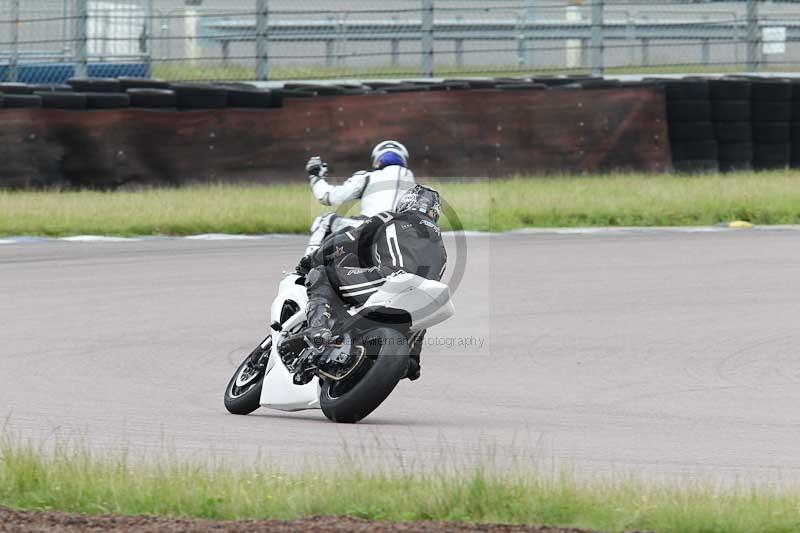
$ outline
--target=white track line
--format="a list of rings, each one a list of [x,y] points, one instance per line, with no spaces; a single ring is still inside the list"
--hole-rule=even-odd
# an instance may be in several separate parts
[[[61,238],[58,240],[70,242],[124,242],[139,241],[143,238],[137,237],[126,238],[122,237],[101,236],[93,235],[79,235],[77,236],[73,236]]]
[[[679,233],[683,234],[749,231],[800,231],[800,225],[755,226],[751,228],[733,228],[726,225],[716,226],[682,227],[593,227],[571,228],[525,228],[502,233],[495,233],[479,231],[464,231],[463,235],[471,238],[519,235],[634,235],[662,233]],[[265,240],[291,238],[299,235],[284,234],[246,235],[236,234],[201,234],[183,237],[146,236],[132,237],[118,237],[94,235],[84,235],[56,238],[32,237],[26,236],[0,238],[0,245],[49,242],[111,243],[156,240],[184,240],[207,241],[244,240]],[[442,233],[451,236],[457,233],[453,231],[447,231]]]

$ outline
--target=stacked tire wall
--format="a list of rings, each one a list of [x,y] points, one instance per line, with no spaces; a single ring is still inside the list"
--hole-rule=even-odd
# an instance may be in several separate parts
[[[790,164],[791,168],[800,168],[800,80],[794,80],[792,96],[793,97],[792,106],[791,138],[792,142]]]
[[[658,80],[666,88],[668,125],[674,171],[682,173],[713,172],[717,170],[724,172],[755,170],[777,170],[800,166],[800,81],[787,79],[733,76],[713,79],[690,77],[678,80]]]
[[[664,81],[672,156],[674,170],[683,173],[716,172],[719,168],[718,146],[712,122],[711,104],[709,98],[709,82],[704,79],[686,78],[688,79]]]
[[[792,98],[792,84],[787,80],[756,80],[752,82],[753,132],[754,149],[753,166],[754,170],[769,170],[787,168],[789,163],[791,148],[791,139],[790,128],[792,112],[791,106]]]
[[[709,81],[709,90],[715,138],[718,143],[719,167],[721,172],[745,171],[752,170],[754,153],[753,145],[751,91],[751,84],[749,80],[716,79]]]
[[[341,178],[369,166],[368,153],[379,139],[398,138],[408,145],[415,174],[425,177],[450,178],[561,174],[594,174],[618,171],[663,172],[671,170],[663,88],[656,85],[587,78],[556,77],[529,79],[461,80],[341,85],[290,84],[277,90],[260,90],[248,84],[169,84],[152,80],[74,79],[67,85],[40,86],[0,84],[5,109],[0,110],[0,188],[100,188],[230,182],[260,183],[306,181],[304,162],[315,153],[327,157]]]

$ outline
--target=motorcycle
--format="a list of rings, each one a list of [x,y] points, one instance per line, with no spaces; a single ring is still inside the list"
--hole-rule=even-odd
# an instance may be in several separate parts
[[[269,334],[240,364],[227,386],[224,397],[224,405],[231,414],[246,415],[262,407],[285,411],[320,409],[329,420],[341,423],[356,423],[372,413],[391,393],[413,363],[413,353],[418,355],[425,330],[450,318],[455,313],[447,284],[400,271],[393,275],[360,307],[349,308],[347,320],[339,320],[330,342],[322,346],[315,346],[304,337],[303,332],[307,326],[305,310],[308,300],[303,276],[295,273],[289,274],[280,282],[277,296],[270,308],[271,323]]]

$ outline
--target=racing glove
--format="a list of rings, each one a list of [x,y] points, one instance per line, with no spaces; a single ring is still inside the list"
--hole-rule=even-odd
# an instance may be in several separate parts
[[[314,266],[314,262],[312,258],[312,253],[303,257],[298,264],[295,269],[296,273],[305,277]]]
[[[318,156],[314,156],[309,159],[306,165],[306,169],[312,186],[321,179],[326,179],[328,171],[328,164]]]

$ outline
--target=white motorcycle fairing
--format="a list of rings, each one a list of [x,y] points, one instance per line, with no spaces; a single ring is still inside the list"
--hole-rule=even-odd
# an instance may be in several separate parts
[[[389,277],[379,290],[366,301],[364,308],[388,308],[406,311],[411,318],[410,331],[418,331],[429,328],[450,318],[454,313],[454,307],[450,298],[449,287],[443,283],[427,279],[410,273],[400,273]]]
[[[296,284],[301,277],[295,274],[290,274],[283,279],[279,285],[278,295],[272,303],[270,315],[272,324],[280,323],[285,303],[290,301],[296,303],[300,310],[283,324],[280,332],[271,328],[272,343],[271,351],[262,388],[260,402],[261,406],[284,411],[295,411],[320,408],[319,399],[320,389],[319,380],[315,379],[304,385],[296,385],[293,381],[293,376],[282,361],[277,349],[280,339],[288,333],[298,332],[306,318],[305,311],[308,301],[305,285]]]
[[[297,333],[301,330],[306,319],[305,311],[308,301],[305,285],[296,284],[301,278],[296,274],[289,274],[280,282],[278,295],[271,305],[271,324],[280,323],[287,302],[293,302],[300,310],[283,322],[280,331],[271,329],[272,347],[260,398],[260,406],[285,411],[295,411],[320,408],[319,398],[321,389],[317,378],[304,385],[296,385],[293,381],[293,376],[282,361],[277,348],[283,337]],[[388,278],[378,291],[372,295],[361,309],[354,309],[349,312],[354,316],[362,309],[375,308],[388,308],[407,312],[412,321],[410,331],[417,331],[428,328],[449,318],[455,313],[450,297],[449,287],[442,283],[406,273],[400,273]]]

